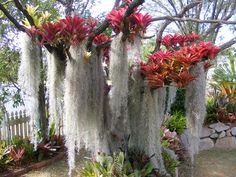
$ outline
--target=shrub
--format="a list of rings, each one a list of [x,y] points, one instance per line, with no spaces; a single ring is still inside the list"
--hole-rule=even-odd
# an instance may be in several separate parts
[[[3,172],[6,168],[6,167],[12,160],[10,156],[8,155],[9,153],[9,151],[6,145],[5,141],[0,141],[0,172]]]
[[[206,109],[206,115],[204,123],[207,124],[208,124],[212,123],[217,122],[217,104],[215,100],[214,101],[214,97],[209,97],[207,98]]]
[[[143,168],[141,169],[134,169],[131,162],[126,159],[123,152],[121,152],[117,154],[113,154],[113,156],[109,156],[103,153],[98,156],[98,160],[97,161],[93,161],[87,162],[85,166],[82,170],[80,174],[80,177],[92,177],[96,176],[113,177],[140,177],[144,176],[146,177],[151,176],[152,172],[153,172],[153,168],[149,162],[145,164]]]
[[[164,124],[166,127],[167,128],[172,132],[174,132],[174,131],[179,135],[183,133],[187,126],[186,123],[186,118],[183,114],[183,113],[179,111],[180,112],[174,112],[174,114],[169,117],[165,122]]]
[[[9,154],[10,156],[17,165],[20,165],[22,160],[23,160],[25,152],[25,149],[23,148],[17,147],[19,148],[13,147],[11,147],[10,150]]]
[[[176,132],[175,131],[171,132],[170,130],[165,127],[162,127],[161,130],[160,135],[161,133],[161,144],[163,148],[165,148],[173,150],[175,153],[179,153],[179,152],[182,148],[181,149],[181,144]]]
[[[165,166],[167,171],[171,173],[174,173],[177,166],[178,167],[180,165],[180,161],[173,159],[171,157],[168,153],[164,151],[162,154]]]
[[[24,151],[24,160],[29,161],[27,160],[32,160],[35,156],[35,154],[33,146],[28,139],[22,139],[21,137],[17,136],[16,136],[12,139],[11,144],[12,146],[16,148],[19,148],[24,149],[25,153]]]

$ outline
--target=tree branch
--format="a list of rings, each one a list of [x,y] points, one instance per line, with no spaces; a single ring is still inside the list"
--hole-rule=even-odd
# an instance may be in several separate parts
[[[25,32],[25,27],[18,22],[7,10],[0,2],[0,9],[9,20],[14,24],[17,29],[23,32]]]
[[[162,36],[164,31],[168,25],[173,21],[168,19],[167,19],[163,19],[161,20],[166,20],[162,25],[160,29],[157,34],[156,42],[156,46],[155,47],[154,52],[160,50]],[[175,16],[176,17],[181,19],[187,11],[201,3],[201,1],[195,1],[197,2],[192,2],[194,3],[189,4],[182,9],[180,13]]]
[[[93,33],[94,35],[90,37],[89,38],[87,44],[87,50],[91,50],[93,40],[95,37],[96,36],[100,34],[105,31],[108,26],[109,26],[109,23],[106,18],[103,22],[98,28],[94,29]],[[128,15],[128,16],[132,13],[133,13],[134,8],[135,8],[140,5],[145,1],[143,0],[134,0],[129,6],[124,16]],[[118,7],[122,7],[127,4],[122,4]]]
[[[223,44],[219,46],[221,50],[223,50],[230,47],[236,43],[236,37],[234,37],[234,38]]]
[[[125,13],[124,16],[123,20],[124,24],[123,33],[122,40],[124,41],[126,40],[128,36],[130,31],[129,30],[129,22],[128,17],[133,13],[135,8],[144,3],[145,0],[134,0],[128,7],[128,8]]]
[[[152,18],[152,22],[157,21],[167,20],[174,21],[187,21],[199,23],[211,23],[226,24],[236,24],[236,21],[232,21],[220,20],[203,20],[195,18],[181,18],[174,16],[164,16],[162,17],[158,17]]]
[[[65,6],[66,4],[66,2],[62,0],[55,0],[57,1],[63,5]]]
[[[87,7],[90,1],[91,0],[87,0],[82,9],[80,14],[83,15],[85,10],[86,10]]]
[[[116,0],[114,4],[113,9],[117,8],[119,5],[121,1],[122,0]]]
[[[31,26],[35,26],[33,18],[30,16],[28,12],[22,5],[19,1],[20,0],[14,0],[15,6],[22,12],[29,22]]]

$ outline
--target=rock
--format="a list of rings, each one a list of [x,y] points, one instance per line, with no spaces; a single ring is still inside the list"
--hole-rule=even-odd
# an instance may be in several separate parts
[[[220,133],[221,132],[229,129],[231,127],[229,126],[228,126],[220,122],[217,123],[209,125],[209,127],[216,130],[216,132]]]
[[[232,127],[234,128],[231,128],[231,134],[234,136],[236,136],[236,127]]]
[[[210,128],[204,127],[203,126],[200,136],[200,138],[204,138],[208,137],[212,134],[215,133],[215,130]]]
[[[208,127],[212,129],[214,129],[217,125],[219,123],[212,123],[214,124],[210,124]]]
[[[219,138],[218,137],[218,134],[216,133],[212,133],[214,134],[210,135],[210,138],[215,139]]]
[[[226,136],[230,137],[231,135],[232,137],[231,130],[232,129],[230,129],[226,131]]]
[[[222,138],[226,136],[226,132],[224,131],[223,131],[219,134],[219,138]]]
[[[210,149],[214,147],[214,142],[209,138],[204,138],[206,139],[201,139],[199,145],[199,149],[200,151],[205,150],[206,150]]]
[[[236,138],[234,137],[225,137],[223,138],[217,139],[216,144],[215,142],[215,147],[218,148],[236,148]]]

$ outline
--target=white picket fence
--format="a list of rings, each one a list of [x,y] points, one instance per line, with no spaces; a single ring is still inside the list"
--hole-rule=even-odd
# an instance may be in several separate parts
[[[0,126],[0,140],[8,140],[8,142],[12,140],[13,137],[18,136],[22,138],[24,138],[29,137],[30,133],[30,127],[29,123],[30,119],[29,116],[26,115],[26,111],[25,110],[23,111],[8,113],[6,114]]]

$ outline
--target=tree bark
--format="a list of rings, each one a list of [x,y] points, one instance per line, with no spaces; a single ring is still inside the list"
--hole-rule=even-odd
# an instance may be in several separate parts
[[[205,96],[206,80],[204,68],[203,63],[199,63],[191,70],[191,74],[197,76],[197,79],[193,81],[187,86],[186,91],[186,100],[185,105],[186,109],[187,125],[189,132],[188,138],[190,143],[190,147],[188,147],[188,150],[191,157],[192,161],[195,154],[197,154],[199,150],[198,145],[199,147],[200,134],[205,115]]]

